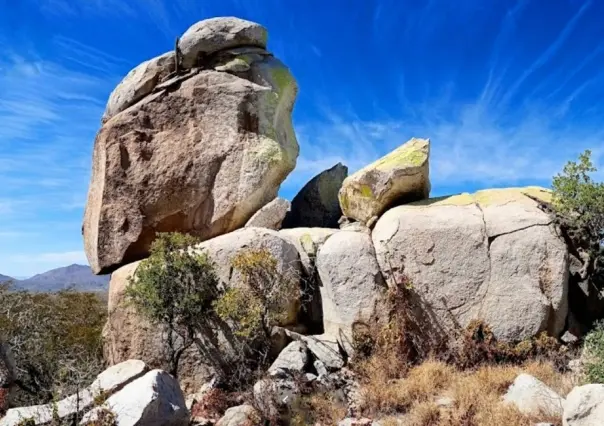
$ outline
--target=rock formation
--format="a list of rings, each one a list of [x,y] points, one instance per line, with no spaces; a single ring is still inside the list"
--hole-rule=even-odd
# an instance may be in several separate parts
[[[333,167],[320,173],[308,182],[293,199],[292,203],[291,210],[287,215],[283,223],[283,228],[319,227],[324,228],[337,228],[339,220],[342,214],[338,198],[338,194],[348,174],[348,168],[340,163]]]
[[[257,210],[275,198],[280,184],[294,168],[298,154],[298,146],[291,122],[291,114],[297,91],[296,82],[287,68],[269,53],[261,49],[266,42],[265,31],[256,24],[231,18],[200,22],[186,32],[182,40],[183,59],[181,75],[167,75],[172,63],[168,54],[141,65],[131,72],[111,95],[105,116],[105,122],[95,141],[92,175],[83,225],[85,249],[94,273],[108,273],[120,266],[145,257],[157,232],[177,231],[190,233],[206,239],[232,231],[243,226]],[[244,68],[229,66],[234,60],[246,63]],[[201,61],[191,59],[205,52]],[[257,33],[262,40],[253,41]]]
[[[399,148],[357,172],[345,179],[339,194],[340,205],[345,216],[363,223],[367,223],[384,212],[388,208],[397,203],[409,202],[428,198],[431,188],[429,178],[429,157],[430,149],[429,140],[413,138]]]
[[[409,278],[422,308],[431,319],[431,332],[447,335],[455,328],[467,326],[472,319],[481,319],[490,325],[496,337],[506,340],[521,340],[545,330],[556,337],[563,331],[567,314],[568,272],[568,253],[564,242],[551,218],[538,208],[537,202],[525,195],[550,198],[550,192],[539,188],[530,187],[481,191],[476,193],[426,200],[394,208],[385,213],[378,221],[372,235],[382,272],[389,280],[403,273]]]

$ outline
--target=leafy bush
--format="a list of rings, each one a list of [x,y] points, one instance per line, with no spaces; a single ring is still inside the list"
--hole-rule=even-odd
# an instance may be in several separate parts
[[[591,151],[587,150],[579,156],[579,162],[568,162],[561,173],[554,177],[553,184],[554,205],[557,210],[571,219],[577,226],[587,229],[596,242],[601,243],[604,239],[604,182],[594,182],[590,175],[597,171],[591,160]]]
[[[237,286],[229,289],[214,303],[215,309],[220,318],[231,323],[237,335],[249,339],[269,339],[272,327],[278,325],[285,325],[295,320],[297,306],[294,302],[300,300],[300,288],[297,282],[289,278],[279,271],[277,259],[266,249],[243,249],[232,259],[231,266],[240,274],[241,282]]]
[[[604,240],[604,182],[595,182],[590,175],[597,171],[591,160],[591,151],[587,150],[579,158],[578,162],[568,162],[561,173],[553,178],[553,209],[562,220],[563,227],[570,237],[570,241],[575,248],[583,265],[580,272],[580,280],[588,279],[599,292],[604,285],[604,254],[602,248]]]
[[[14,356],[17,369],[17,382],[18,388],[14,400],[17,405],[31,405],[48,403],[57,398],[61,398],[89,385],[103,369],[101,332],[106,320],[106,303],[98,294],[77,292],[69,290],[51,294],[45,293],[32,293],[24,291],[10,291],[9,285],[2,285],[0,289],[0,334],[5,336]]]
[[[195,253],[188,249],[198,241],[193,237],[177,233],[160,233],[152,245],[150,257],[140,264],[125,291],[128,302],[135,307],[138,312],[154,323],[168,326],[168,345],[170,352],[171,375],[177,374],[179,360],[185,350],[195,343],[196,334],[211,320],[213,302],[216,298],[218,287],[218,280],[212,263],[206,253]],[[181,340],[176,341],[175,336]]]
[[[604,383],[604,320],[596,323],[592,331],[585,336],[584,348],[585,352],[584,359],[584,369],[585,381],[588,383]]]

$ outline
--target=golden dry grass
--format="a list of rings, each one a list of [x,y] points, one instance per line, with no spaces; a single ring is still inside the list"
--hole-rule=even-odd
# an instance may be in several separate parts
[[[293,404],[289,425],[293,426],[305,426],[310,424],[331,425],[337,425],[339,421],[345,417],[347,409],[345,405],[328,394],[320,393],[304,396]]]
[[[506,365],[490,365],[471,370],[463,371],[439,361],[429,360],[410,370],[402,378],[392,374],[393,370],[392,360],[373,357],[365,362],[360,369],[363,380],[361,392],[362,398],[361,406],[362,414],[374,418],[380,418],[385,426],[390,426],[403,424],[407,426],[487,426],[503,424],[507,426],[530,426],[539,422],[550,422],[555,425],[560,424],[561,419],[553,419],[547,416],[528,416],[522,414],[512,406],[501,404],[501,398],[515,378],[523,371],[541,380],[563,396],[567,394],[572,386],[570,379],[556,371],[550,363],[534,361],[520,366]],[[447,407],[440,407],[435,403],[439,397],[451,397],[454,403]]]

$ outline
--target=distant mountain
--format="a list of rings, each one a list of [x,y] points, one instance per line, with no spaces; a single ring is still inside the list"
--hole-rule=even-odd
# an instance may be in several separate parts
[[[110,277],[108,275],[104,276],[98,276],[93,274],[89,266],[73,264],[69,266],[55,269],[49,271],[24,280],[14,280],[15,288],[32,291],[43,292],[52,292],[70,288],[79,291],[95,291],[103,292],[107,291]]]
[[[15,279],[11,277],[0,274],[0,283],[4,283],[10,281],[15,281]]]

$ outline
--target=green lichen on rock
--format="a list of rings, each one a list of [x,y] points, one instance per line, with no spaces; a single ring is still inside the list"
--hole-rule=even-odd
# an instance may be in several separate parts
[[[535,201],[529,197],[532,197],[547,203],[551,201],[551,191],[545,188],[533,186],[527,187],[500,188],[481,190],[472,194],[468,193],[464,193],[422,200],[407,204],[411,207],[450,206],[462,206],[476,204],[482,208],[497,205],[503,205],[511,202],[522,203],[529,205],[534,205]]]
[[[305,252],[309,254],[310,255],[314,255],[316,250],[316,248],[313,240],[311,235],[307,233],[306,233],[301,236],[299,240],[301,245]]]
[[[359,191],[362,197],[369,198],[373,198],[374,196],[373,192],[370,186],[365,184],[361,184],[359,187]]]
[[[368,168],[374,168],[380,170],[388,170],[399,167],[420,167],[428,161],[429,149],[428,140],[414,138],[410,141],[389,154],[383,157],[367,167]]]
[[[270,74],[273,82],[276,86],[277,92],[280,97],[284,92],[294,81],[293,77],[287,68],[283,67],[275,67],[270,69]]]
[[[257,158],[263,161],[271,163],[277,163],[282,161],[283,154],[282,150],[280,146],[273,138],[267,137],[266,138],[262,138],[262,142],[261,146],[257,148],[254,152]]]

